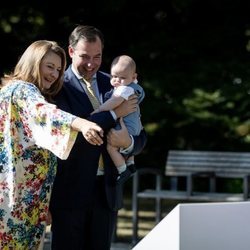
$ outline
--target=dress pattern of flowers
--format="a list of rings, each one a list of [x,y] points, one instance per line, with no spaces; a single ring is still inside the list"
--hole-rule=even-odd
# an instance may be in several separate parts
[[[38,246],[43,235],[46,225],[46,220],[51,192],[52,187],[56,172],[56,156],[65,160],[68,156],[76,138],[77,133],[72,130],[70,125],[75,116],[56,108],[56,106],[47,102],[35,85],[20,81],[16,81],[10,85],[3,87],[0,91],[0,250],[26,250],[34,248]]]

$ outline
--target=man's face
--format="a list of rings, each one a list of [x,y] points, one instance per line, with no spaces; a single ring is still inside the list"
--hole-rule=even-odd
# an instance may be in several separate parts
[[[88,42],[83,39],[79,40],[79,41],[75,47],[76,48],[71,48],[73,47],[69,46],[69,54],[72,59],[72,63],[74,67],[82,77],[83,77],[87,80],[90,80],[94,74],[98,71],[101,65],[102,61],[102,45],[101,41],[98,37],[95,42]]]

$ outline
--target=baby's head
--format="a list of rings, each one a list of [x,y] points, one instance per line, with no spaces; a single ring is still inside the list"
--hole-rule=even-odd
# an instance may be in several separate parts
[[[129,56],[125,55],[121,55],[121,56],[116,57],[113,61],[111,65],[111,82],[112,86],[116,87],[121,86],[125,86],[133,82],[137,82],[136,64],[134,60]]]

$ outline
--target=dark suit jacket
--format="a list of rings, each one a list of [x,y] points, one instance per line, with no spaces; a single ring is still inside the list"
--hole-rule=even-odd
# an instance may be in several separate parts
[[[101,146],[94,146],[88,143],[84,138],[80,132],[67,160],[62,160],[58,159],[57,175],[54,183],[50,205],[50,209],[71,208],[82,208],[91,204],[96,177],[98,162],[101,152],[103,156],[105,168],[105,186],[108,203],[111,209],[118,209],[122,207],[122,203],[115,207],[116,200],[116,187],[115,182],[117,175],[117,171],[107,152],[105,143]],[[115,121],[110,112],[101,112],[90,116],[90,114],[93,110],[92,106],[84,90],[76,77],[73,73],[70,66],[65,73],[64,80],[64,84],[62,89],[56,98],[56,103],[59,108],[80,117],[88,119],[93,121],[100,125],[106,132],[111,128],[115,126]],[[97,78],[98,88],[100,93],[103,97],[107,91],[110,91],[111,87],[109,76],[101,72],[97,72]],[[140,136],[134,137],[135,141],[135,145],[133,153],[135,155],[141,152],[146,142],[146,136],[144,130]]]

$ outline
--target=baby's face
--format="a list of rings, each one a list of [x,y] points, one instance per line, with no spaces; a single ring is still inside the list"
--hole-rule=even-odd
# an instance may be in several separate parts
[[[118,64],[113,67],[112,66],[111,73],[111,83],[113,87],[123,86],[127,86],[128,85],[135,80],[135,73],[134,73],[128,68],[124,68],[119,66],[119,64]]]

